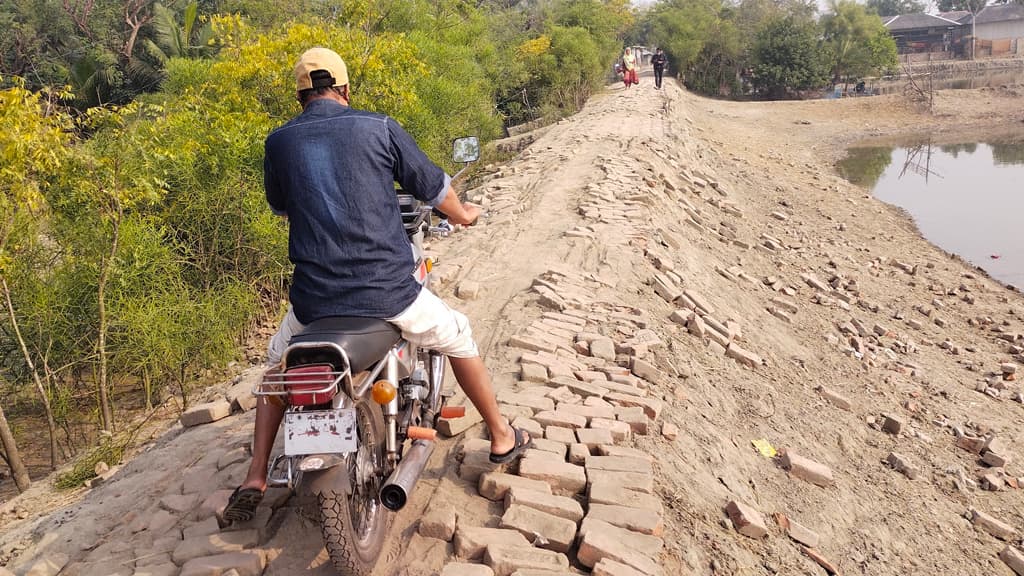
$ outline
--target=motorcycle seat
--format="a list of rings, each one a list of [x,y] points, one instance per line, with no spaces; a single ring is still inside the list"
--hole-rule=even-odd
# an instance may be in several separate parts
[[[313,321],[291,339],[288,349],[297,344],[305,344],[300,348],[307,348],[310,344],[323,343],[335,344],[344,350],[348,357],[352,374],[366,370],[384,357],[388,350],[401,340],[401,331],[393,325],[383,320],[358,317],[327,317]],[[289,364],[293,355],[289,354]]]

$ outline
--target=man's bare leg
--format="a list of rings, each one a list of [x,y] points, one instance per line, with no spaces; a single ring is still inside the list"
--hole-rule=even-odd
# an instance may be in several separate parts
[[[241,488],[254,488],[264,492],[266,487],[269,459],[279,427],[285,411],[284,405],[280,405],[266,397],[260,397],[257,403],[253,442],[253,457],[246,477]]]
[[[495,454],[503,454],[515,447],[515,437],[512,428],[505,417],[500,413],[491,382],[489,374],[481,358],[479,356],[470,358],[459,358],[449,357],[454,375],[456,379],[468,398],[481,415],[488,428],[491,441],[491,452]]]

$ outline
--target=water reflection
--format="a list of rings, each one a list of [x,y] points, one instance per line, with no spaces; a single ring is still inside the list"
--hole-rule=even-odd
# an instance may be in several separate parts
[[[956,253],[987,271],[994,277],[1019,287],[1024,287],[1024,240],[1019,221],[1024,207],[1024,133],[992,142],[936,145],[926,141],[895,147],[854,148],[836,168],[849,181],[871,189],[877,198],[905,209],[914,219],[924,236],[945,250]]]

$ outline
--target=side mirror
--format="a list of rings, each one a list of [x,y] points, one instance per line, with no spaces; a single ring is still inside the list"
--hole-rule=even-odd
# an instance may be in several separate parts
[[[480,155],[480,147],[478,138],[475,136],[457,138],[453,142],[453,161],[457,163],[468,163],[476,161]]]

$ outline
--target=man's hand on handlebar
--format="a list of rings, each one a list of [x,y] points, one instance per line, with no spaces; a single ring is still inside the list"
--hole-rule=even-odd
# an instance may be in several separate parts
[[[454,189],[449,188],[446,196],[442,202],[435,208],[439,211],[447,215],[448,219],[451,224],[455,224],[469,226],[475,223],[481,215],[482,211],[480,206],[469,202],[461,202],[457,194]]]

